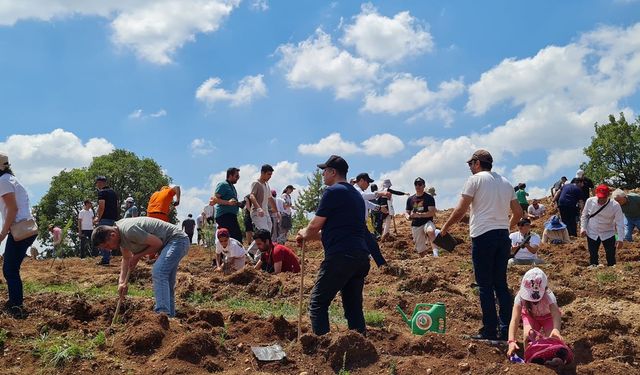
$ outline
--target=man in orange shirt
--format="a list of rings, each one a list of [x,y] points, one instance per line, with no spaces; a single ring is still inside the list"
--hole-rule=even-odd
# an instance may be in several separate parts
[[[169,215],[171,203],[174,207],[179,205],[181,193],[180,186],[177,185],[173,187],[164,186],[158,191],[154,192],[151,196],[147,208],[147,216],[169,222]],[[173,202],[174,195],[176,200]]]

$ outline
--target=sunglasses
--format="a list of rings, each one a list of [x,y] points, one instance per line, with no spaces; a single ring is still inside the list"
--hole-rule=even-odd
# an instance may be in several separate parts
[[[468,166],[470,166],[476,162],[477,160],[478,159],[473,159],[467,162]]]

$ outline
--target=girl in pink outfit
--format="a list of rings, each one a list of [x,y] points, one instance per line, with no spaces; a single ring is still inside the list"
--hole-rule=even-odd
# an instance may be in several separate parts
[[[519,325],[519,320],[522,319],[523,331],[523,342],[527,345],[529,334],[532,329],[539,332],[548,337],[553,337],[563,340],[560,334],[561,320],[561,314],[555,297],[553,293],[547,286],[547,275],[540,269],[536,267],[526,272],[522,280],[520,289],[515,298],[508,334],[508,340],[509,348],[506,356],[511,357],[515,350],[519,349],[515,336]]]

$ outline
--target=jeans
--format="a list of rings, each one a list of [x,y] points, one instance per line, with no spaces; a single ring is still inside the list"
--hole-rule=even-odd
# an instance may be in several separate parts
[[[628,218],[627,216],[626,221],[626,231],[624,240],[627,241],[631,242],[632,240],[632,235],[634,228],[636,228],[640,230],[640,218]]]
[[[598,252],[601,242],[605,250],[607,263],[608,266],[612,266],[616,264],[616,242],[615,235],[607,239],[601,240],[598,236],[598,240],[594,240],[588,237],[587,238],[587,243],[590,256],[590,265],[599,265],[599,257]]]
[[[218,224],[218,228],[226,228],[229,232],[230,237],[235,239],[241,243],[243,242],[242,233],[238,223],[238,219],[237,215],[230,213],[226,213],[228,214],[223,214],[215,218],[215,222]]]
[[[472,239],[472,258],[476,283],[478,284],[480,301],[482,311],[483,333],[488,336],[495,336],[498,329],[505,334],[511,319],[512,305],[512,297],[507,282],[507,265],[510,253],[511,243],[508,230],[504,229],[498,229],[489,231]],[[499,304],[499,318],[496,309],[496,296]]]
[[[93,254],[91,247],[91,236],[93,231],[91,230],[83,230],[81,231],[80,240],[80,258],[85,258],[87,255],[92,256]]]
[[[566,225],[569,235],[576,237],[577,235],[577,221],[578,211],[577,207],[573,206],[560,206],[558,207],[562,222]]]
[[[317,335],[324,335],[330,331],[328,308],[336,295],[340,290],[344,311],[344,316],[348,323],[348,328],[366,335],[366,328],[363,310],[363,291],[364,283],[370,267],[368,258],[364,255],[336,254],[324,259],[320,266],[315,284],[311,292],[309,308],[309,312],[313,333]]]
[[[18,306],[22,306],[23,302],[23,286],[20,274],[20,267],[28,248],[32,245],[36,238],[36,235],[16,242],[10,232],[7,237],[5,248],[3,266],[3,274],[7,283],[8,293],[8,307]]]
[[[101,256],[102,254],[101,264],[108,264],[110,263],[111,255],[111,250],[105,249],[99,249],[100,251]],[[101,219],[98,223],[98,225],[104,225],[111,226],[115,225],[115,220],[107,219]]]
[[[154,295],[156,304],[155,305],[154,311],[158,313],[165,313],[170,317],[175,316],[175,289],[177,269],[180,261],[187,253],[189,249],[189,242],[187,237],[183,237],[170,240],[161,251],[159,256],[153,266],[152,272],[152,276]]]
[[[386,261],[381,253],[380,247],[379,246],[374,235],[369,232],[367,227],[365,234],[365,242],[369,253],[375,262],[378,267],[382,266],[382,265],[386,264]]]

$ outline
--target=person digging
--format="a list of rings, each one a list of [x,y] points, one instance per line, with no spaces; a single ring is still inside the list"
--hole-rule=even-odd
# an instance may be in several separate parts
[[[171,317],[175,317],[175,288],[177,269],[181,260],[187,253],[189,249],[189,240],[185,232],[175,225],[154,218],[144,217],[122,219],[115,222],[115,226],[101,225],[96,227],[92,235],[92,246],[110,251],[120,248],[122,252],[121,272],[119,277],[118,290],[120,300],[124,299],[128,290],[128,279],[130,274],[135,268],[139,260],[144,256],[157,254],[158,258],[153,266],[152,273],[153,288],[155,301],[154,312],[159,313],[164,313]]]

